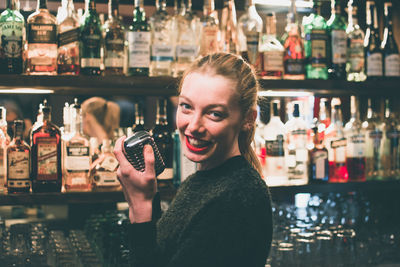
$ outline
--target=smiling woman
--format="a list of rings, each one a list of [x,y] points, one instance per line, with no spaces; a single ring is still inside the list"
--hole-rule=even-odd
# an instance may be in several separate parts
[[[134,169],[125,158],[122,151],[123,137],[117,141],[114,152],[120,164],[118,176],[123,187],[125,197],[129,205],[130,233],[134,254],[134,266],[151,266],[155,267],[168,266],[249,267],[264,266],[269,252],[272,235],[272,219],[270,198],[267,187],[260,176],[258,160],[251,146],[254,134],[258,85],[254,71],[243,59],[235,55],[223,53],[209,55],[196,61],[184,74],[180,86],[179,102],[176,119],[184,155],[190,160],[198,163],[199,170],[187,178],[178,191],[168,210],[159,218],[159,197],[156,192],[156,183],[154,167],[154,155],[150,146],[145,146],[144,153],[146,167],[144,173]]]

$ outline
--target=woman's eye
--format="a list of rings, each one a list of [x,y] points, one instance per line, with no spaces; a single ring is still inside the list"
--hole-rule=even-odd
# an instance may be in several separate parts
[[[209,114],[216,119],[221,119],[223,118],[223,114],[220,112],[215,111],[211,111]]]
[[[191,108],[190,105],[189,105],[185,103],[181,103],[178,105],[182,108],[180,109],[186,110]]]

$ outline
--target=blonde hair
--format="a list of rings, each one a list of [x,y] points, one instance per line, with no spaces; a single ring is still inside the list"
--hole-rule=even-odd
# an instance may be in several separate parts
[[[201,58],[194,62],[189,69],[185,71],[179,85],[178,92],[180,93],[185,77],[189,74],[194,72],[205,73],[209,73],[213,75],[220,75],[232,81],[236,84],[236,92],[238,96],[240,109],[245,116],[256,109],[257,97],[259,88],[259,84],[254,69],[240,57],[229,53],[214,53]],[[262,168],[257,156],[251,144],[253,142],[256,126],[254,121],[252,125],[239,133],[238,141],[239,145],[239,149],[241,153],[252,166],[262,175]]]
[[[83,115],[89,113],[93,115],[97,121],[103,128],[107,135],[111,140],[114,136],[114,130],[119,128],[120,118],[120,110],[119,106],[115,102],[109,101],[103,98],[99,97],[92,97],[82,102],[82,111]]]

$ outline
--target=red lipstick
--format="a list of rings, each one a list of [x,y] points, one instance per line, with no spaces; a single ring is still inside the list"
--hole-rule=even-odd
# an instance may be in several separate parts
[[[190,150],[194,152],[202,152],[206,150],[207,148],[207,146],[200,148],[195,147],[190,144],[188,140],[188,137],[185,138],[186,142],[186,145],[189,149]]]

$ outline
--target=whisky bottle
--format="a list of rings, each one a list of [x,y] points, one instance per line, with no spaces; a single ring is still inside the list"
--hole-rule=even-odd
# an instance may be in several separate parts
[[[133,13],[133,19],[132,23],[129,28],[127,36],[129,48],[128,47],[129,54],[128,58],[129,62],[128,67],[128,76],[149,76],[150,56],[150,45],[151,39],[150,26],[147,21],[145,12],[143,6],[142,0],[135,0],[135,5]]]
[[[400,77],[400,57],[398,47],[394,38],[393,30],[392,11],[392,2],[385,2],[384,5],[385,25],[383,38],[381,48],[383,51],[383,64],[384,76],[387,78],[396,78]]]
[[[30,148],[23,139],[24,123],[22,120],[14,120],[14,137],[7,149],[7,181],[8,193],[30,192],[31,186],[30,168],[31,160],[31,152]]]
[[[58,57],[57,61],[58,67],[58,74],[65,75],[78,75],[80,71],[79,41],[79,20],[76,13],[74,9],[73,0],[63,0],[66,15],[65,18],[60,21],[58,27]]]
[[[42,107],[43,119],[42,123],[38,124],[37,127],[32,130],[31,137],[32,165],[32,192],[60,192],[62,184],[61,143],[61,134],[59,128],[51,122],[51,107],[46,104]]]
[[[348,46],[347,51],[347,61],[346,65],[347,81],[354,81],[358,82],[366,80],[365,69],[365,64],[364,45],[363,47],[365,35],[363,31],[358,24],[357,13],[357,7],[352,5],[350,0],[349,2],[348,9],[348,26],[346,30],[347,36],[347,42]]]
[[[377,13],[376,6],[374,1],[366,1],[366,19],[367,27],[364,42],[365,58],[366,56],[365,64],[366,74],[368,80],[373,80],[380,79],[383,74],[383,55],[382,51],[380,47],[381,44],[379,36],[378,23]]]
[[[35,12],[30,15],[27,20],[27,74],[36,75],[57,75],[57,21],[55,16],[51,14],[47,8],[47,0],[38,0],[37,8]]]
[[[95,191],[112,191],[120,189],[120,184],[118,179],[116,170],[118,166],[118,162],[113,154],[112,141],[108,139],[104,139],[102,144],[100,156],[93,162],[94,166],[91,171],[91,179],[92,189]]]
[[[346,80],[346,67],[347,47],[346,20],[343,14],[344,14],[343,6],[341,4],[341,0],[331,0],[331,16],[327,23],[329,35],[328,54],[329,69],[328,70],[329,78],[332,79],[342,80]]]
[[[83,134],[82,127],[82,118],[81,107],[76,98],[74,103],[71,108],[71,120],[73,123],[72,131],[73,133],[65,145],[65,171],[64,184],[66,191],[88,191],[92,188],[89,180],[90,174],[89,172],[91,163],[90,158],[90,152],[89,139]]]
[[[201,18],[202,30],[201,28],[200,47],[200,56],[204,56],[208,54],[214,53],[219,51],[220,33],[218,24],[218,20],[215,17],[215,7],[214,0],[205,0],[203,8],[203,17]]]
[[[328,42],[328,38],[327,25],[325,20],[320,14],[320,7],[321,3],[317,0],[315,0],[313,10],[315,11],[308,17],[303,20],[305,39],[304,48],[305,46],[306,67],[305,65],[307,79],[328,79],[328,64],[327,60]]]
[[[105,69],[104,73],[107,77],[107,75],[124,75],[123,71],[125,54],[125,27],[119,17],[119,0],[109,0],[108,5],[108,18],[103,27],[104,35],[104,40],[105,44],[104,49],[104,63]]]
[[[102,39],[101,25],[100,21],[99,16],[96,10],[96,4],[95,0],[85,0],[88,1],[86,12],[83,19],[83,23],[80,28],[80,37],[81,41],[80,45],[81,67],[81,74],[86,75],[101,75],[101,49],[103,40]]]
[[[234,54],[238,54],[239,50],[237,36],[237,27],[236,10],[234,0],[224,0],[224,6],[222,10],[220,30],[221,30],[221,38],[220,51]]]
[[[262,62],[262,70],[260,74],[263,79],[281,79],[283,75],[284,68],[283,64],[284,48],[281,43],[277,40],[276,35],[276,18],[274,13],[268,13],[266,16],[266,34],[262,41],[260,51],[262,54],[263,61]]]
[[[21,74],[23,71],[23,43],[25,40],[25,22],[24,18],[19,11],[19,0],[7,0],[7,4],[6,8],[0,15],[0,74]]]
[[[173,18],[169,16],[166,10],[166,0],[156,0],[156,11],[153,16],[150,17],[151,35],[151,55],[150,72],[150,76],[172,76],[172,67],[174,59],[174,38],[175,36],[173,30]]]

